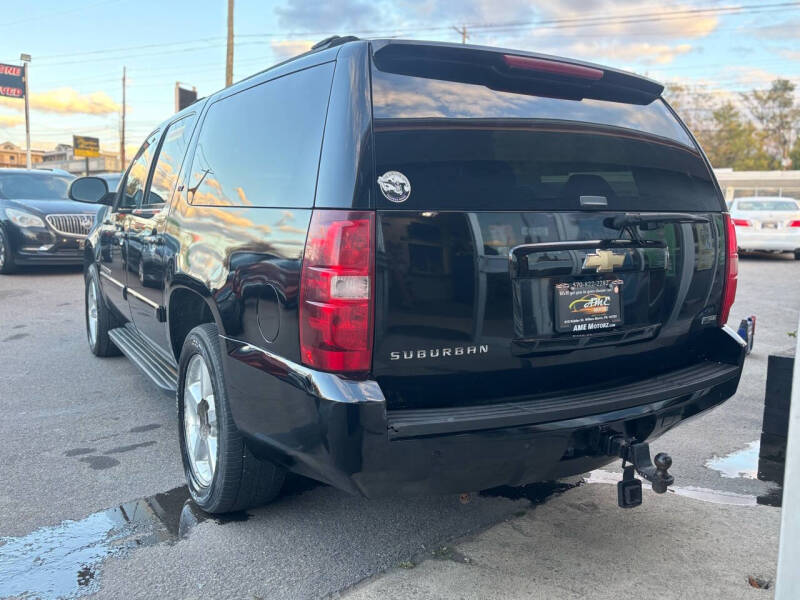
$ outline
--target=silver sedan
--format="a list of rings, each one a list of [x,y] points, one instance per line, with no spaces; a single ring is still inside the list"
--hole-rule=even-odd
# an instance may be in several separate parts
[[[745,251],[793,252],[796,260],[800,260],[800,203],[794,199],[783,197],[754,197],[735,199],[729,209],[736,232],[739,249]]]

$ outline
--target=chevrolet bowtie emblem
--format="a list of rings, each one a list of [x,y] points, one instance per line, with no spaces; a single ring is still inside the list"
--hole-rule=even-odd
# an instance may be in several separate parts
[[[602,250],[598,249],[593,253],[587,254],[583,263],[583,269],[596,268],[596,272],[611,272],[614,268],[622,265],[625,260],[625,256],[616,254],[610,250]]]

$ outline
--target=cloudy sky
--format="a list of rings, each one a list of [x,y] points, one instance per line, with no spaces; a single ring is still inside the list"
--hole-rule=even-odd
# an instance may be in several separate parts
[[[778,75],[800,84],[800,2],[744,0],[740,2],[677,0],[504,0],[374,0],[236,0],[235,23],[236,38],[234,80],[243,78],[289,56],[306,50],[311,43],[332,34],[353,34],[365,37],[392,36],[458,42],[462,37],[454,28],[467,26],[468,43],[509,47],[579,58],[643,73],[662,81],[701,83],[720,94],[766,87]],[[33,147],[48,148],[59,142],[71,143],[72,133],[98,136],[104,149],[118,150],[122,67],[128,67],[128,142],[136,147],[153,127],[173,111],[175,81],[196,86],[201,97],[223,87],[227,0],[87,0],[79,4],[57,0],[32,0],[28,2],[8,2],[0,14],[0,62],[17,64],[20,52],[31,53],[31,120]],[[0,98],[0,140],[24,144],[22,101]]]

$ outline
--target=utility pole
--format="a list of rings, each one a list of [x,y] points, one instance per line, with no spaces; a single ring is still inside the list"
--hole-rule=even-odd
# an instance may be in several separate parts
[[[463,24],[461,28],[453,26],[453,28],[456,32],[460,34],[462,38],[462,44],[466,44],[466,41],[469,36],[467,32],[467,26]]]
[[[122,87],[122,105],[121,122],[120,145],[120,170],[124,171],[126,167],[125,144],[125,135],[126,103],[126,66],[123,66]]]
[[[19,59],[23,61],[24,75],[24,106],[25,116],[26,138],[26,166],[29,171],[32,167],[31,153],[30,132],[29,103],[29,73],[31,57],[29,54],[22,53]]]
[[[234,36],[234,27],[233,23],[234,15],[234,0],[228,0],[227,36],[226,70],[226,87],[232,85],[233,71]]]

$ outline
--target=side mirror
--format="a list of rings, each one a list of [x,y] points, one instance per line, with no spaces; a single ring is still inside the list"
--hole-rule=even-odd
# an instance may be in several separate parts
[[[75,201],[86,203],[99,204],[109,204],[108,199],[109,193],[107,183],[103,178],[87,176],[89,177],[81,177],[76,179],[71,182],[68,192],[69,198]]]

